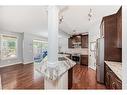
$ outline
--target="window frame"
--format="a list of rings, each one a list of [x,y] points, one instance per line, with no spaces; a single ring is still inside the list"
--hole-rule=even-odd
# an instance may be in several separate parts
[[[40,42],[42,44],[47,44],[48,45],[48,42],[44,40],[38,39],[33,39],[33,45],[35,41],[36,42]],[[34,57],[34,46],[33,48],[33,59]],[[48,46],[47,47],[48,50]]]
[[[5,60],[16,59],[18,58],[18,36],[14,35],[6,34],[0,34],[0,40],[1,38],[0,46],[0,50],[1,60]],[[10,37],[8,36],[13,37],[17,38],[16,39],[16,48],[15,46],[16,52],[16,56],[15,57],[11,57],[3,58],[2,55],[2,47],[3,37],[4,35]]]

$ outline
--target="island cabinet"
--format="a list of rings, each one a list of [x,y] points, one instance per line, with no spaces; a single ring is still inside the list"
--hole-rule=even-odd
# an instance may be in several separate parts
[[[88,35],[82,35],[81,38],[81,47],[84,48],[88,48]]]
[[[115,74],[108,66],[105,62],[105,67],[104,65],[105,71],[105,84],[107,89],[122,89],[122,82]]]
[[[88,66],[88,55],[81,55],[81,63],[79,64],[83,65]]]
[[[68,72],[68,89],[71,89],[72,88],[73,80],[73,67],[69,69]]]

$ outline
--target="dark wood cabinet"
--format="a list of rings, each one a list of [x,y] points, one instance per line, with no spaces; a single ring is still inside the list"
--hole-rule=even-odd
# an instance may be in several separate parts
[[[117,46],[118,48],[122,48],[122,6],[118,11],[116,15],[117,15]]]
[[[122,82],[115,74],[107,65],[105,62],[105,84],[107,89],[122,89]]]
[[[73,42],[76,43],[81,42],[81,35],[73,35]]]
[[[88,66],[88,55],[81,55],[81,63],[79,64],[83,65]]]
[[[68,39],[68,48],[73,48],[73,43],[72,42],[73,38],[71,37],[69,38]]]
[[[109,72],[106,72],[105,77],[105,82],[106,88],[110,89],[110,76]]]
[[[106,64],[105,65],[104,67],[105,69],[104,73],[105,71],[105,79],[104,77],[106,88],[109,89],[110,89],[110,71],[109,73],[110,70]]]
[[[118,36],[117,29],[118,31],[117,26],[117,16],[116,14],[112,14],[114,15],[107,16],[103,18],[100,28],[100,31],[103,32],[101,37],[104,37],[104,60],[109,61],[120,61],[121,63],[122,57],[122,50],[118,48]]]
[[[82,35],[81,38],[81,47],[84,48],[88,48],[88,35]]]
[[[73,66],[72,68],[68,70],[68,89],[71,89],[72,88],[73,80]]]
[[[72,37],[68,38],[68,48],[74,48],[74,44],[78,49],[79,47],[84,48],[88,48],[88,35],[73,35]],[[78,46],[76,46],[77,43]]]

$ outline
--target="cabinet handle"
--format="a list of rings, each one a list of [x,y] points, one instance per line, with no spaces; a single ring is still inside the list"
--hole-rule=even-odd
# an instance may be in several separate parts
[[[116,89],[115,84],[115,82],[113,82],[112,85],[112,89]]]
[[[115,83],[116,82],[111,83],[114,85]]]

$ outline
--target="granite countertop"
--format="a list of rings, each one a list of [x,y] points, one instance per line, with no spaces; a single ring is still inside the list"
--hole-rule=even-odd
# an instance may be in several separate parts
[[[57,61],[55,64],[49,63],[48,64],[47,58],[45,61],[45,59],[40,63],[35,63],[35,66],[34,66],[37,71],[41,73],[44,77],[51,80],[55,80],[59,78],[66,72],[75,65],[76,65],[76,63],[65,56],[69,56],[65,54],[59,54],[58,57],[59,59],[60,57],[61,61]]]
[[[109,61],[105,61],[105,62],[109,67],[119,78],[120,79],[122,80],[122,62],[117,62]]]
[[[70,56],[70,54],[58,54],[59,57],[62,57],[60,56],[65,57]]]

